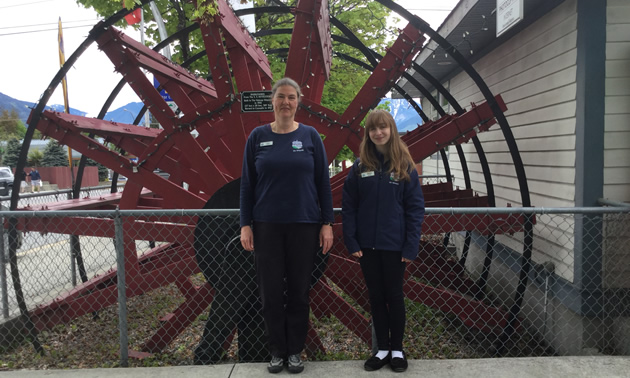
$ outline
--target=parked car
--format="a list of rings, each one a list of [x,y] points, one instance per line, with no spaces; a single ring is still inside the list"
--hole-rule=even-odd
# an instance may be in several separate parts
[[[14,179],[14,176],[10,168],[6,167],[0,167],[0,196],[5,196],[9,195],[12,188],[13,183]]]

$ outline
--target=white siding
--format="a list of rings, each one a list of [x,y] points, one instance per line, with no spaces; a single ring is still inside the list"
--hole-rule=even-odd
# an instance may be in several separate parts
[[[532,206],[541,207],[571,207],[575,205],[575,155],[577,27],[577,11],[576,0],[567,0],[508,41],[477,61],[474,66],[494,94],[501,94],[507,105],[506,117],[516,140],[525,168]],[[535,262],[554,261],[558,274],[569,281],[573,280],[573,217],[553,216],[537,217],[533,258]],[[521,206],[522,202],[514,166],[500,126],[494,125],[490,131],[479,134],[492,175],[497,206]],[[485,101],[478,88],[465,72],[450,79],[450,91],[461,105]],[[485,182],[477,154],[471,142],[462,146],[465,152],[473,188],[476,192],[486,193]],[[455,147],[450,147],[451,172],[456,176],[455,184],[463,186],[463,175]],[[512,236],[499,236],[496,240],[522,252],[521,234]],[[435,161],[425,161],[424,174],[434,174]],[[617,87],[617,91],[626,90]]]
[[[626,0],[608,0],[607,7],[606,64],[606,78],[604,160],[604,197],[621,201],[630,201],[630,2]]]
[[[494,94],[501,94],[507,105],[506,117],[516,139],[524,164],[533,206],[574,206],[574,191],[566,188],[575,182],[575,104],[577,14],[575,1],[567,1],[511,39],[475,63],[475,67]],[[503,183],[495,186],[496,206],[503,206],[508,202],[516,206],[521,205],[520,192],[516,198],[509,193],[519,188],[512,162],[502,133],[497,125],[488,132],[478,135],[488,158],[493,179]],[[478,88],[466,74],[462,73],[451,80],[451,92],[462,105],[483,100]],[[474,190],[485,192],[483,177],[479,169],[471,172]],[[463,147],[470,163],[479,162],[471,143]],[[456,175],[462,175],[454,154],[453,170]]]
[[[630,202],[630,2],[626,0],[608,0],[607,8],[605,108],[604,163],[604,197],[616,200]],[[630,251],[627,247],[630,240],[630,233],[625,223],[613,216],[609,216],[610,222],[605,222],[605,242],[603,255],[604,277],[604,286],[614,288],[630,288]]]

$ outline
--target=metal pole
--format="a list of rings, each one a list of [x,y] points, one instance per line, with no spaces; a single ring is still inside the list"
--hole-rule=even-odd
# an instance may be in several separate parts
[[[70,249],[71,269],[71,283],[74,288],[77,284],[76,266],[75,255],[74,250],[73,235],[69,236],[70,245]],[[67,194],[67,199],[70,200],[74,197],[71,191],[70,190]]]
[[[154,1],[151,1],[149,4],[155,20],[158,26],[158,30],[160,37],[162,41],[168,38],[168,36],[163,19],[162,20],[161,14]],[[170,47],[167,45],[162,49],[164,56],[171,60],[171,54]]]
[[[70,256],[71,262],[71,283],[74,288],[77,284],[77,279],[75,258],[72,248],[73,244],[72,240],[73,236],[71,234],[70,239],[70,244],[71,248],[69,256]]]
[[[625,207],[630,207],[630,203],[623,202],[607,199],[601,198],[598,200],[598,204],[602,206]]]
[[[0,217],[0,241],[1,239],[0,248],[0,278],[2,307],[3,317],[7,320],[9,316],[8,301],[8,295],[6,267],[8,262],[7,255],[5,251],[7,251],[7,246],[5,242],[5,233],[3,225],[4,225],[4,217]]]
[[[128,330],[127,317],[126,292],[125,269],[125,263],[122,219],[119,210],[117,208],[114,216],[115,234],[115,245],[117,260],[117,283],[118,295],[119,323],[120,345],[120,365],[123,367],[128,367]]]
[[[145,43],[144,32],[145,26],[144,17],[144,13],[142,10],[141,15],[141,23],[140,27],[141,33],[141,43],[144,47]],[[148,128],[150,127],[150,118],[149,113],[147,110],[144,115],[144,119],[145,127]]]

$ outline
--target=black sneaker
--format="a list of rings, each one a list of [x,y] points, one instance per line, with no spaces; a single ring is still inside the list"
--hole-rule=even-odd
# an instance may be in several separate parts
[[[268,368],[269,373],[278,373],[282,371],[283,370],[284,362],[282,358],[280,357],[273,356],[267,368]]]
[[[408,367],[408,363],[406,357],[406,355],[403,351],[403,356],[401,359],[400,357],[392,358],[390,362],[391,369],[395,372],[402,372],[406,371]]]
[[[385,358],[381,359],[379,358],[375,355],[366,360],[364,364],[364,369],[367,371],[373,371],[381,369],[383,366],[387,365],[390,361],[390,354],[388,354]]]
[[[304,369],[304,365],[299,354],[294,354],[289,356],[288,361],[288,369],[290,373],[301,373]]]

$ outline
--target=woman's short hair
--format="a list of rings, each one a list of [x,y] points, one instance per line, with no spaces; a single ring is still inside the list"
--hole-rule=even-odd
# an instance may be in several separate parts
[[[296,91],[298,96],[298,100],[301,98],[302,94],[300,87],[297,82],[292,79],[288,77],[284,77],[276,82],[273,86],[271,90],[272,92],[272,98],[274,97],[278,88],[282,86],[289,86],[293,87]]]

